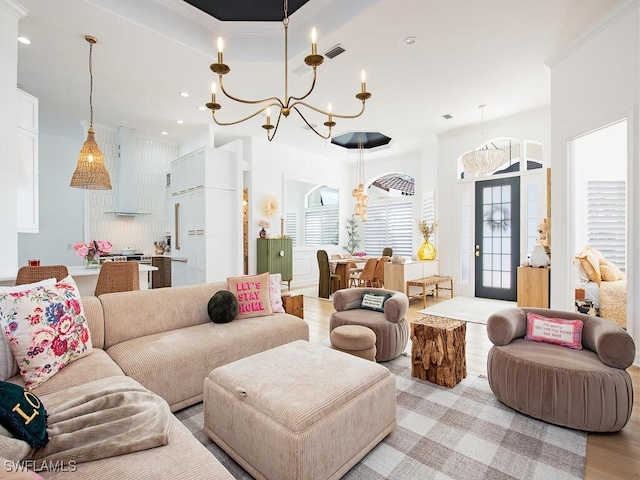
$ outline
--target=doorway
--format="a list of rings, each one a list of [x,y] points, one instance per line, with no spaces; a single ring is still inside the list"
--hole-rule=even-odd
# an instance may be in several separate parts
[[[517,301],[517,281],[516,277],[520,254],[520,176],[475,182],[475,189],[475,296],[490,299]]]

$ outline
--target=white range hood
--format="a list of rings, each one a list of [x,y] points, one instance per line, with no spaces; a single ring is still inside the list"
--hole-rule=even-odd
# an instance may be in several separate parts
[[[149,215],[151,214],[138,211],[137,198],[137,168],[136,145],[135,130],[124,127],[119,127],[117,132],[118,144],[118,157],[117,180],[115,185],[116,193],[116,211],[112,212],[106,212],[120,216],[126,216]]]

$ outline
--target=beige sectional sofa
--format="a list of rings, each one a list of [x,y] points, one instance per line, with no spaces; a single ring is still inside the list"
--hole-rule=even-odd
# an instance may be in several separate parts
[[[113,377],[115,383],[125,375],[165,399],[172,412],[202,401],[203,381],[213,368],[296,340],[309,340],[308,325],[300,318],[283,313],[266,316],[238,319],[226,324],[214,324],[207,315],[207,303],[216,291],[227,288],[226,281],[210,284],[110,294],[82,299],[91,335],[94,352],[75,361],[33,390],[45,406],[59,404],[69,392],[90,391],[97,383]],[[171,414],[171,427],[168,445],[118,456],[77,464],[73,471],[39,472],[44,478],[61,479],[173,479],[177,478],[222,479],[233,478],[216,458]],[[8,381],[23,385],[22,377],[16,375]]]

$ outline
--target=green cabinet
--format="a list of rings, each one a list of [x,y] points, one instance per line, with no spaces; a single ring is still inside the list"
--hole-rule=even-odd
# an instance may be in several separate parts
[[[291,238],[275,238],[271,239],[257,238],[257,274],[266,272],[273,273],[280,273],[283,281],[287,281],[290,289],[290,283],[293,277],[293,261],[292,242]]]

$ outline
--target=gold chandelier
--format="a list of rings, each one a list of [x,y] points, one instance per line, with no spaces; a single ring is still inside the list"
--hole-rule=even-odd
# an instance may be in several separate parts
[[[362,133],[360,133],[358,144],[356,175],[357,186],[352,191],[352,196],[356,198],[356,203],[354,213],[356,216],[360,216],[362,222],[366,222],[368,218],[367,214],[368,198],[364,189],[364,150],[362,137]]]
[[[266,130],[268,140],[272,141],[278,129],[282,116],[288,117],[292,110],[296,111],[311,130],[324,139],[328,139],[331,135],[332,128],[336,125],[334,118],[350,119],[359,117],[364,112],[366,100],[372,96],[366,90],[366,79],[364,70],[361,76],[361,91],[354,96],[362,103],[361,109],[356,115],[344,115],[332,113],[330,103],[326,111],[303,101],[313,92],[316,81],[316,69],[324,62],[324,56],[317,54],[316,34],[315,27],[312,31],[312,37],[311,54],[305,57],[305,63],[313,69],[313,77],[311,85],[307,93],[300,97],[289,96],[288,89],[288,0],[284,0],[284,18],[283,22],[284,28],[285,53],[284,70],[285,91],[283,99],[276,97],[271,97],[259,100],[244,100],[229,94],[226,90],[223,83],[223,75],[229,73],[230,67],[223,63],[223,46],[222,37],[218,38],[218,50],[217,63],[213,63],[210,67],[213,72],[218,74],[221,92],[229,99],[246,104],[260,105],[259,109],[253,113],[236,121],[222,122],[216,118],[216,111],[221,109],[221,105],[216,102],[215,82],[212,83],[212,89],[211,102],[206,104],[207,108],[211,109],[213,121],[217,124],[223,126],[234,125],[250,119],[262,112],[266,112],[266,123],[261,127]],[[328,130],[325,136],[314,125],[307,120],[301,111],[300,106],[327,116],[324,125]],[[271,107],[279,109],[275,126],[271,122]]]
[[[502,149],[498,149],[495,145],[491,148],[485,144],[479,149],[463,154],[462,159],[464,167],[467,172],[479,174],[484,174],[493,172],[505,162],[505,153]],[[482,142],[484,142],[484,119],[483,112],[485,105],[480,105],[479,107],[482,113]]]
[[[94,137],[93,122],[93,111],[92,98],[93,84],[92,61],[92,49],[94,44],[97,43],[97,38],[90,36],[85,36],[85,40],[90,44],[89,55],[90,93],[89,101],[90,107],[90,124],[87,134],[87,138],[83,145],[79,154],[77,165],[71,180],[70,186],[77,188],[103,190],[108,190],[112,189],[108,172],[104,164],[104,157],[97,144]]]

